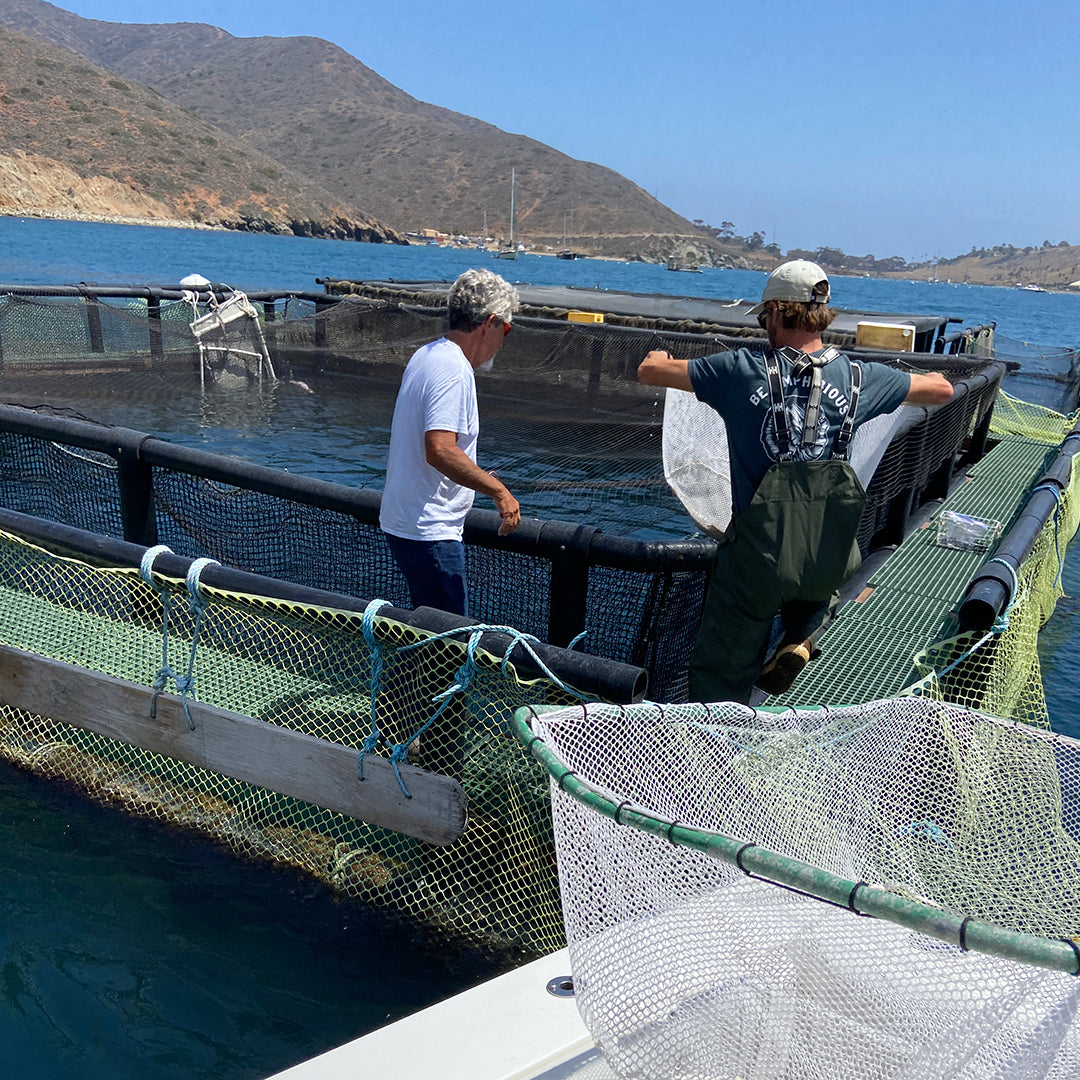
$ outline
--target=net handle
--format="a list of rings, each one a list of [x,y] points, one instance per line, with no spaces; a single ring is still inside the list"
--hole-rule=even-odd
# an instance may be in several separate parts
[[[513,713],[512,730],[527,752],[540,762],[558,788],[583,805],[623,825],[667,839],[673,844],[695,850],[734,866],[747,875],[861,915],[882,919],[934,938],[965,951],[973,951],[1042,968],[1080,976],[1080,946],[1075,939],[1056,940],[1011,930],[913,901],[864,882],[851,881],[811,865],[713,831],[695,828],[658,816],[642,806],[620,800],[583,780],[567,767],[533,729],[533,723],[541,714],[556,710],[559,706],[522,706]]]

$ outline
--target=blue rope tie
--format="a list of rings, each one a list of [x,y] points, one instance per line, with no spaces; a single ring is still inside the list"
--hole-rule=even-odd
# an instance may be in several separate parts
[[[190,730],[195,730],[195,724],[189,709],[189,699],[194,699],[194,667],[196,655],[197,642],[205,613],[208,609],[210,603],[201,592],[200,577],[203,570],[210,565],[219,565],[217,561],[209,558],[200,558],[191,563],[185,581],[188,592],[189,606],[195,617],[187,671],[185,675],[174,680]]]
[[[1049,491],[1054,495],[1056,503],[1054,518],[1054,534],[1055,552],[1058,562],[1058,570],[1054,583],[1054,588],[1059,588],[1063,571],[1063,558],[1060,543],[1060,520],[1063,507],[1063,498],[1061,489],[1055,484],[1046,483],[1036,486],[1031,494],[1042,489]]]
[[[180,675],[169,665],[168,652],[168,624],[174,598],[170,590],[157,584],[152,578],[152,566],[158,555],[171,550],[167,546],[161,545],[146,550],[140,562],[140,576],[162,597],[163,617],[162,642],[162,664],[152,684],[153,693],[151,697],[149,712],[150,719],[156,718],[157,699],[171,679],[180,698],[190,731],[195,729],[195,724],[190,712],[189,700],[194,698],[194,667],[198,637],[202,624],[203,617],[209,605],[200,588],[200,575],[207,565],[218,565],[216,560],[205,558],[192,561],[186,576],[186,584],[190,608],[195,617],[195,623],[186,673]]]
[[[363,613],[362,630],[372,658],[371,701],[372,728],[359,753],[357,768],[359,780],[363,780],[363,758],[374,751],[381,742],[388,746],[395,777],[405,798],[412,798],[400,774],[400,762],[406,761],[410,747],[443,713],[455,695],[467,690],[478,671],[474,656],[485,633],[501,633],[511,638],[500,663],[500,672],[505,679],[511,653],[520,645],[548,680],[564,692],[581,700],[593,700],[595,695],[586,695],[568,686],[552,672],[537,654],[531,643],[540,639],[508,626],[482,624],[446,631],[402,646],[397,652],[402,654],[468,633],[465,661],[456,673],[454,683],[431,700],[438,705],[431,716],[403,743],[387,744],[378,727],[376,698],[383,673],[383,652],[374,630],[376,614],[390,601],[372,600]],[[584,635],[577,635],[575,643]]]
[[[996,629],[996,622],[994,626],[970,648],[954,661],[948,665],[941,671],[935,673],[939,679],[946,675],[971,656],[996,634],[1002,632]],[[1004,620],[1007,627],[1007,616],[1002,616],[997,622]],[[916,692],[921,693],[921,689]]]
[[[390,745],[390,761],[396,778],[403,795],[408,799],[412,797],[405,785],[400,772],[400,763],[407,760],[408,751],[413,744],[443,713],[455,695],[467,689],[477,672],[475,661],[475,650],[483,632],[472,631],[467,644],[466,660],[456,673],[454,683],[446,690],[435,696],[432,700],[440,703],[428,719],[404,742]],[[430,639],[402,648],[403,652],[417,645],[430,643]]]
[[[1009,571],[1012,581],[1012,587],[1009,599],[1004,611],[998,616],[991,628],[992,632],[996,634],[1004,633],[1008,629],[1010,612],[1018,597],[1020,590],[1018,571],[1012,564],[1001,557],[996,556],[989,561],[1003,566]]]
[[[140,561],[139,573],[142,580],[158,593],[162,601],[163,616],[162,639],[162,662],[159,670],[152,683],[153,693],[150,701],[149,716],[152,720],[156,717],[157,699],[169,679],[176,680],[176,675],[168,661],[168,624],[173,598],[169,589],[159,587],[152,577],[152,567],[158,556],[164,553],[173,553],[167,545],[157,545],[146,550]]]
[[[391,605],[389,601],[376,599],[369,602],[363,613],[362,622],[362,631],[371,659],[370,705],[371,730],[362,745],[357,762],[357,775],[359,780],[363,782],[363,762],[365,757],[376,750],[382,738],[378,727],[377,700],[381,685],[383,665],[383,654],[381,645],[374,631],[374,619],[380,609]]]
[[[532,635],[520,631],[513,627],[493,624],[479,624],[444,632],[402,647],[401,652],[406,652],[433,642],[452,638],[463,633],[468,633],[478,641],[486,633],[501,633],[511,638],[500,663],[500,673],[506,676],[506,669],[510,661],[510,656],[516,647],[521,646],[537,666],[545,677],[566,693],[581,700],[593,700],[595,695],[586,695],[570,687],[551,671],[537,654],[531,643],[539,643],[539,639]]]

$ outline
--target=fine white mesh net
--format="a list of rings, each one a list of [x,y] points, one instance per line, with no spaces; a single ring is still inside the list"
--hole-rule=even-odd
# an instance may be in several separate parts
[[[572,771],[563,787],[589,786],[592,804],[552,783],[559,875],[576,995],[582,1017],[619,1077],[763,1080],[1070,1077],[1080,1076],[1080,1041],[1073,1021],[1080,995],[1075,942],[1080,924],[1080,743],[1053,734],[914,696],[847,708],[770,713],[733,705],[575,706],[534,717],[532,728],[556,762]],[[739,867],[684,845],[683,829],[722,834],[739,854]],[[825,879],[864,884],[850,894],[853,911],[818,898],[831,895]],[[743,849],[780,866],[780,886],[748,872],[764,863],[743,861]],[[874,897],[905,912],[905,924],[855,914],[875,908]],[[662,829],[633,827],[646,817],[679,824],[673,844]],[[995,941],[1007,938],[1015,945],[1006,960]],[[1057,950],[1057,971],[1039,950]]]

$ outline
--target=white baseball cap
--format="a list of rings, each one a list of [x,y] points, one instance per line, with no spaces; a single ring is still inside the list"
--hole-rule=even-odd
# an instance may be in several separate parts
[[[830,298],[830,288],[827,276],[820,266],[807,260],[792,260],[782,264],[771,272],[764,287],[761,302],[749,310],[748,314],[756,315],[762,312],[768,300],[782,300],[827,304]]]

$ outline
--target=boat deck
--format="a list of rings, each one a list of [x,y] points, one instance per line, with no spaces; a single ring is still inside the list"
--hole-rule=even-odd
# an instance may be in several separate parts
[[[379,1076],[391,1078],[437,1078],[441,1080],[616,1080],[581,1019],[572,996],[554,996],[547,988],[550,982],[562,981],[570,969],[566,948],[519,968],[275,1075],[271,1080],[350,1080],[358,1076]]]
[[[870,577],[860,598],[843,606],[819,643],[823,654],[809,665],[789,694],[768,699],[769,706],[804,706],[858,704],[900,693],[915,677],[912,658],[929,644],[954,632],[954,614],[974,573],[990,557],[988,552],[952,550],[937,545],[936,513],[933,520],[911,534]],[[1044,444],[1017,437],[1005,437],[977,464],[943,503],[941,509],[1001,522],[1005,530],[1022,505],[1017,493],[1029,490],[1043,474],[1049,448]]]

